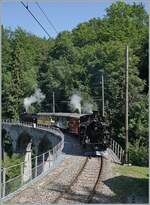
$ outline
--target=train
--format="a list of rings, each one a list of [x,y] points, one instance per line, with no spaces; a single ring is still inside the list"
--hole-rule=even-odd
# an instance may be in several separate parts
[[[76,136],[79,138],[80,143],[85,149],[89,148],[96,149],[104,149],[104,150],[108,148],[110,144],[110,138],[109,125],[105,119],[103,118],[105,117],[100,117],[96,111],[91,114],[67,113],[22,113],[20,116],[20,121],[33,123],[34,127],[38,125],[40,125],[48,127],[56,127],[62,130],[63,131]]]

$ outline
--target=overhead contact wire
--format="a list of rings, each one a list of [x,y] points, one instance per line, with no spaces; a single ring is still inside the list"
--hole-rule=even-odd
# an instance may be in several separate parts
[[[51,36],[50,35],[42,25],[39,21],[33,14],[29,9],[28,6],[27,6],[21,1],[20,0],[21,3],[27,10],[30,14],[36,21],[44,31],[50,38]]]
[[[56,33],[57,35],[58,33],[58,32],[56,28],[52,22],[50,20],[44,11],[40,6],[38,2],[35,2],[38,7],[41,11],[49,23],[52,28],[53,28]]]

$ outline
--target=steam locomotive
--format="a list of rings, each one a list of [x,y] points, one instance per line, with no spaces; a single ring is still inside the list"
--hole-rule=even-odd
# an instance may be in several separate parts
[[[104,118],[105,117],[95,116],[94,117],[90,122],[82,123],[81,122],[80,129],[80,142],[84,148],[89,148],[94,151],[99,150],[106,150],[110,145],[110,134],[109,125]]]
[[[35,114],[31,113],[25,113],[21,114],[20,119],[20,121],[25,122],[29,122],[37,125],[41,125],[50,126],[48,127],[54,126],[60,128],[60,129],[65,131],[78,137],[80,141],[80,143],[84,148],[99,149],[105,149],[109,146],[110,138],[109,125],[104,118],[100,117],[97,112],[92,113],[94,114],[89,114],[69,113],[39,113]]]

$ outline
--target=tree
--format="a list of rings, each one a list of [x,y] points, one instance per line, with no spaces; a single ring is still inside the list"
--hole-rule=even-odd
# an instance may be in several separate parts
[[[20,28],[17,28],[15,32],[11,32],[11,30],[4,29],[2,34],[3,40],[2,46],[3,44],[3,55],[2,70],[3,76],[2,81],[3,79],[2,88],[3,86],[2,92],[2,96],[3,118],[18,118],[21,111],[23,107],[23,99],[28,96],[30,96],[38,85],[37,80],[37,75],[39,68],[40,63],[43,61],[46,53],[48,51],[49,45],[46,40],[39,38],[24,31]]]
[[[11,40],[13,35],[11,30],[9,29],[4,29],[2,26],[2,115],[5,119],[6,117],[8,118],[10,117],[9,108],[10,104],[9,100],[11,84],[7,82],[10,82],[11,80],[11,68],[12,56],[11,58],[12,51]]]

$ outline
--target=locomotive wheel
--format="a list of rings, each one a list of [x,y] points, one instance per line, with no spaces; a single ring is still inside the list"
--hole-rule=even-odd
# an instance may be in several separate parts
[[[84,139],[80,137],[79,141],[80,143],[81,146],[83,141],[83,140]]]
[[[87,147],[86,143],[82,143],[82,148],[84,149],[88,148]]]

